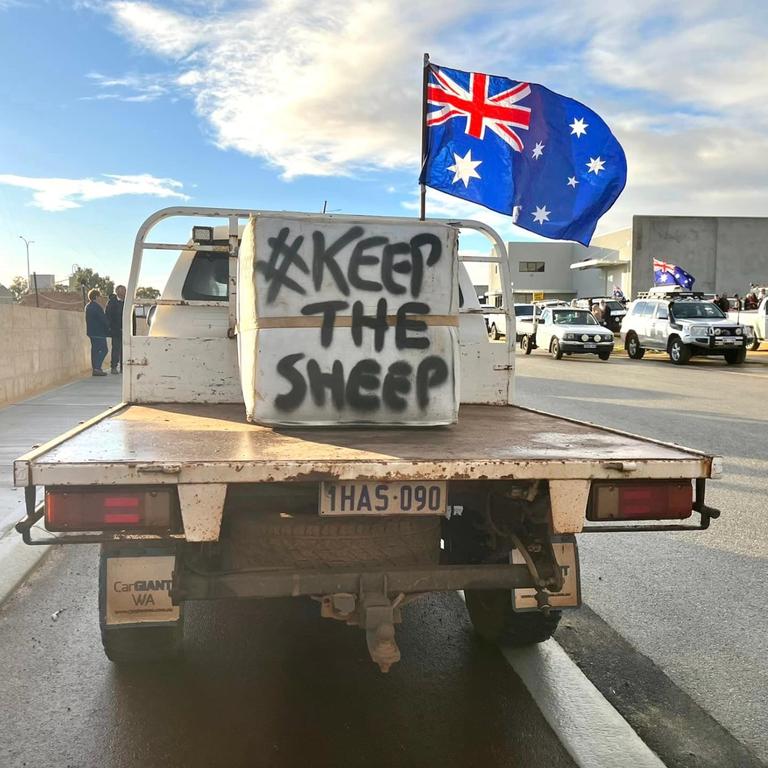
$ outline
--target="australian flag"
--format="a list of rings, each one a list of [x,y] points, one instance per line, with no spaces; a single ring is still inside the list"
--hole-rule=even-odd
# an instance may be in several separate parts
[[[695,279],[692,275],[676,265],[659,260],[653,258],[654,281],[654,285],[659,286],[671,286],[676,285],[681,287],[688,291],[692,290]]]
[[[426,100],[427,148],[420,183],[513,217],[516,225],[549,238],[572,240],[588,245],[600,217],[610,208],[625,186],[627,167],[623,149],[603,120],[585,105],[536,84],[520,82],[503,77],[461,71],[429,64]]]

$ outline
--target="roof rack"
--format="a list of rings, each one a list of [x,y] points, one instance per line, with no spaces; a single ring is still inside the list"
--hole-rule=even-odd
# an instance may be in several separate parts
[[[666,299],[670,300],[685,299],[697,299],[702,300],[704,296],[703,292],[697,291],[688,291],[684,290],[679,286],[672,286],[668,287],[656,287],[652,288],[648,291],[640,292],[636,295],[638,299]]]

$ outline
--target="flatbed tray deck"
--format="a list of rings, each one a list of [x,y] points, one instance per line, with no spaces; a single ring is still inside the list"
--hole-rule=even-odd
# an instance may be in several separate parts
[[[434,428],[273,428],[247,423],[242,404],[183,404],[139,405],[121,404],[16,460],[13,473],[16,486],[47,485],[225,483],[376,479],[392,482],[427,479],[480,480],[517,479],[705,478],[719,475],[719,459],[692,450],[516,406],[462,405],[457,425]]]

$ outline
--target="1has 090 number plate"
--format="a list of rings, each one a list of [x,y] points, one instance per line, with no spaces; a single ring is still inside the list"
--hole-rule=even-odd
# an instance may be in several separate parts
[[[395,515],[399,514],[430,515],[444,515],[446,511],[446,481],[441,481],[414,483],[406,482],[386,483],[370,481],[341,481],[337,482],[322,482],[320,486],[320,515]]]

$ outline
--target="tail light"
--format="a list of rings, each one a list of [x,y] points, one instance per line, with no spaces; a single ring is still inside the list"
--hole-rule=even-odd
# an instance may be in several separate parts
[[[693,488],[690,480],[682,481],[645,481],[593,482],[586,519],[593,521],[618,520],[646,520],[685,519],[691,516],[693,505]]]
[[[162,488],[130,487],[103,489],[68,487],[46,488],[45,501],[45,523],[48,531],[94,531],[110,529],[123,530],[137,530],[170,531],[177,519],[177,505],[175,489]]]

